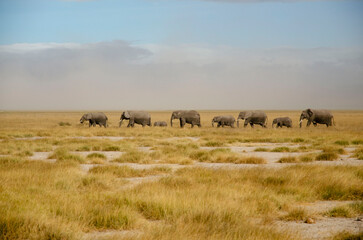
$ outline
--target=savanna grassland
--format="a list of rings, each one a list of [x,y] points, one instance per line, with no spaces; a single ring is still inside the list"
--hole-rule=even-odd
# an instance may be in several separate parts
[[[168,127],[144,127],[126,128],[127,122],[119,129],[118,124],[121,112],[105,112],[109,119],[109,128],[91,127],[78,123],[83,112],[0,112],[0,239],[305,239],[361,239],[363,228],[361,218],[363,211],[363,111],[333,111],[336,125],[332,127],[321,126],[297,128],[300,111],[267,111],[269,128],[212,128],[211,119],[217,115],[230,114],[236,117],[239,112],[201,111],[202,128],[187,126],[181,130],[177,121],[170,127],[170,112],[151,112],[152,121],[167,121]],[[272,118],[288,116],[293,120],[293,129],[271,129]],[[309,218],[313,224],[305,223]]]

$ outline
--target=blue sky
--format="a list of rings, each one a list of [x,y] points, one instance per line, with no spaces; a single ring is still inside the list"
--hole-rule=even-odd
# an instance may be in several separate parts
[[[307,108],[350,109],[363,109],[363,1],[358,0],[292,1],[266,0],[162,0],[98,0],[86,1],[34,0],[0,0],[0,110],[76,110],[97,109],[101,110],[138,109],[295,109]],[[97,102],[92,101],[94,95],[101,96]],[[131,101],[137,95],[138,101]]]
[[[147,43],[156,43],[220,44],[247,47],[278,47],[283,46],[308,47],[361,46],[363,42],[363,1],[303,1],[290,3],[273,1],[261,3],[242,3],[174,0],[168,1],[133,0],[65,1],[47,0],[0,0],[0,44],[51,42],[75,42],[79,43],[109,41],[117,39],[121,39],[132,42]]]

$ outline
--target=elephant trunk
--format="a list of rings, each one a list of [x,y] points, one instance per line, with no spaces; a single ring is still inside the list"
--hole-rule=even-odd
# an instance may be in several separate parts
[[[122,118],[119,123],[119,127],[121,127],[123,120]]]
[[[239,117],[237,120],[237,128],[239,128]]]
[[[214,127],[214,121],[212,119],[212,127]]]
[[[174,118],[173,117],[172,115],[170,122],[171,128],[173,126],[172,122]]]

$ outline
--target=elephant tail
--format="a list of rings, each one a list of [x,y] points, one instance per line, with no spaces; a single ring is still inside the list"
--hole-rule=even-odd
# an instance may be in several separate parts
[[[332,122],[335,127],[336,125],[335,120],[333,115],[332,119]]]

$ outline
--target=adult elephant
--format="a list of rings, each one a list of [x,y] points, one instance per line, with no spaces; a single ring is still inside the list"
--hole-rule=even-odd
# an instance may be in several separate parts
[[[281,117],[279,118],[275,118],[272,123],[272,127],[274,127],[275,123],[277,128],[285,126],[288,128],[291,128],[292,126],[292,120],[288,117]]]
[[[157,121],[155,122],[154,123],[154,127],[157,126],[162,127],[166,127],[167,125],[168,124],[164,121]]]
[[[242,111],[244,112],[240,112],[238,117],[237,120],[237,127],[239,127],[239,119],[245,120],[244,123],[244,127],[246,127],[249,123],[253,129],[254,125],[255,124],[256,124],[260,125],[265,128],[266,128],[267,120],[267,115],[262,111]]]
[[[184,127],[186,123],[191,124],[192,129],[196,124],[199,127],[201,127],[200,119],[200,115],[197,111],[191,110],[186,110],[188,111],[182,110],[177,110],[179,111],[174,111],[171,116],[170,124],[172,128],[172,121],[175,119],[179,119],[180,121],[180,127],[182,128]]]
[[[235,118],[233,116],[229,115],[223,115],[221,116],[215,116],[212,121],[212,127],[214,127],[214,123],[218,123],[217,127],[223,126],[222,127],[226,126],[230,126],[230,127],[234,128],[235,120]]]
[[[146,125],[151,126],[151,118],[149,113],[144,111],[124,111],[121,115],[119,125],[120,128],[124,119],[129,120],[127,127],[134,127],[134,123],[139,124],[145,127]]]
[[[89,121],[89,127],[99,125],[100,127],[104,126],[105,128],[108,126],[107,121],[108,123],[108,119],[107,117],[104,113],[100,112],[96,113],[87,113],[82,116],[80,120],[80,122],[82,125],[84,121]]]
[[[307,125],[307,127],[311,125],[312,122],[316,127],[318,123],[319,124],[324,124],[328,127],[333,125],[333,122],[335,126],[334,118],[330,111],[326,110],[319,110],[307,109],[303,111],[302,110],[299,123],[301,129],[302,125],[302,121],[305,119],[307,119],[308,120]]]

